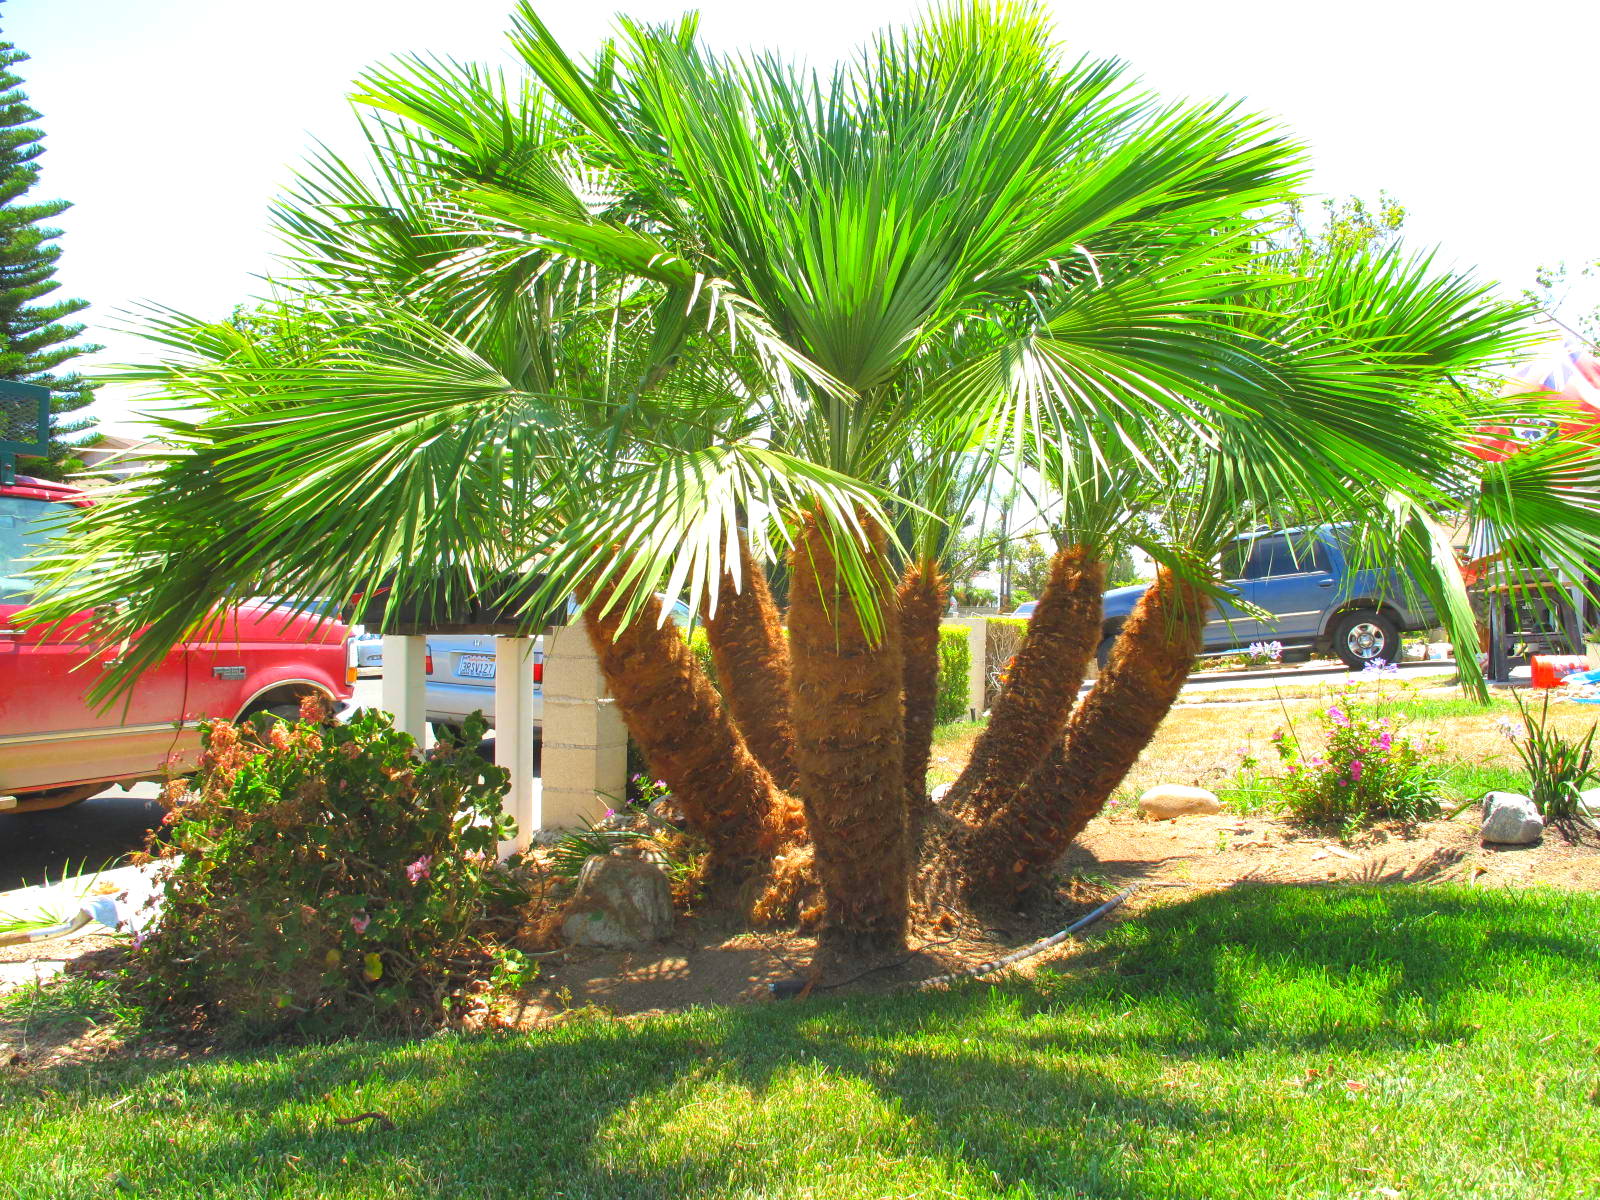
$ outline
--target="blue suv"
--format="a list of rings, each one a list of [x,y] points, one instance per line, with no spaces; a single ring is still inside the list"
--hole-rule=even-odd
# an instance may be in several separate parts
[[[1429,604],[1393,570],[1355,569],[1347,551],[1346,526],[1321,526],[1251,534],[1236,539],[1223,555],[1222,571],[1230,589],[1242,599],[1272,615],[1265,621],[1226,601],[1214,602],[1203,636],[1202,653],[1236,650],[1255,642],[1279,641],[1286,647],[1331,651],[1350,667],[1359,668],[1374,660],[1399,661],[1401,632],[1430,629],[1437,621]],[[1103,666],[1121,625],[1145,590],[1145,584],[1105,592],[1103,636],[1098,657]]]

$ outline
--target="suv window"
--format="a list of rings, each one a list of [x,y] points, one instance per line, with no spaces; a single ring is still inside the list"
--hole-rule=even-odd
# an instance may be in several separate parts
[[[1320,539],[1298,539],[1293,542],[1284,535],[1259,538],[1253,548],[1243,576],[1249,579],[1260,579],[1278,576],[1330,571],[1330,564],[1326,549]]]
[[[39,499],[0,495],[0,602],[23,603],[30,599],[33,581],[25,572],[24,560],[37,553],[44,545],[50,532],[49,523],[57,519],[63,506]]]

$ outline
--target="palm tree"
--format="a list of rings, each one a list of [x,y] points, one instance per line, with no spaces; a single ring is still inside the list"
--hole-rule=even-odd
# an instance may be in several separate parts
[[[692,21],[654,30],[631,23],[589,63],[569,58],[525,4],[511,36],[527,78],[411,58],[362,79],[376,183],[326,157],[281,209],[297,267],[265,337],[166,315],[153,330],[176,354],[140,376],[206,414],[167,417],[168,436],[191,452],[92,512],[72,560],[103,559],[110,569],[42,607],[59,615],[113,596],[129,601],[105,635],[148,629],[120,681],[218,606],[271,580],[274,593],[347,596],[392,581],[394,602],[424,593],[495,600],[533,624],[574,593],[630,731],[711,844],[726,877],[792,867],[778,890],[817,881],[828,944],[876,951],[902,944],[917,861],[970,854],[1058,746],[1098,631],[1098,587],[1125,503],[1203,461],[1213,508],[1234,492],[1384,495],[1425,510],[1436,500],[1437,415],[1396,398],[1493,347],[1513,314],[1417,284],[1390,302],[1377,289],[1287,301],[1257,264],[1255,211],[1286,194],[1303,171],[1298,147],[1230,105],[1166,105],[1131,85],[1121,63],[1062,59],[1032,6],[952,8],[880,39],[824,81],[772,59],[718,59],[696,43]],[[973,458],[1056,464],[1073,531],[1034,614],[1036,636],[959,791],[955,822],[930,822],[918,771],[927,753],[926,686],[937,670],[932,627],[943,601],[936,514]],[[1151,644],[1181,627],[1206,591],[1205,555],[1178,546],[1147,621]],[[652,599],[663,590],[704,609],[726,701],[709,686]],[[1130,664],[1130,690],[1107,689],[1099,707],[1159,714],[1161,690]],[[787,645],[759,568],[787,547],[790,575]],[[1059,830],[1058,804],[1043,802],[1030,815]],[[1164,653],[1188,664],[1181,632]]]
[[[579,130],[569,148],[609,176],[609,193],[629,198],[627,216],[578,218],[572,196],[496,178],[463,177],[458,196],[482,218],[504,221],[509,259],[530,245],[662,280],[693,280],[761,320],[787,351],[771,355],[782,374],[764,401],[776,444],[849,477],[886,487],[909,435],[940,415],[992,405],[996,389],[957,362],[932,374],[975,319],[1020,333],[1042,279],[1060,278],[1063,287],[1094,277],[1098,253],[1208,243],[1211,253],[1183,276],[1182,304],[1222,294],[1241,249],[1208,236],[1210,226],[1278,193],[1299,168],[1297,151],[1267,127],[1222,105],[1163,107],[1129,88],[1118,63],[1060,63],[1038,14],[1029,8],[949,10],[906,34],[881,36],[860,60],[821,83],[769,58],[743,63],[713,58],[692,41],[690,27],[656,31],[625,24],[625,40],[590,67],[569,59],[528,7],[519,10],[513,45]],[[824,931],[839,943],[892,947],[903,938],[910,848],[903,719],[904,645],[886,569],[855,575],[839,557],[848,539],[869,563],[887,563],[885,533],[866,524],[844,539],[811,514],[801,515],[792,562],[789,621],[796,777],[828,907]],[[1180,361],[1153,374],[1135,348],[1104,337],[1075,363],[1071,388],[1046,392],[1058,425],[1082,425],[1085,411],[1126,423],[1135,412],[1192,413],[1204,405]],[[370,76],[364,99],[444,137],[452,136],[437,114],[461,109],[435,76],[413,69]],[[1151,281],[1145,303],[1180,304]]]

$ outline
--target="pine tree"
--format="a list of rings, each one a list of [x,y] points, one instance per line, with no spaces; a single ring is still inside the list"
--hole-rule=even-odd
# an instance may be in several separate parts
[[[58,288],[53,278],[61,249],[52,243],[62,231],[44,224],[70,207],[69,201],[21,202],[38,181],[43,132],[32,125],[41,115],[30,106],[13,69],[30,57],[7,42],[0,42],[0,378],[43,385],[52,390],[51,450],[48,462],[32,460],[25,467],[29,474],[58,477],[82,465],[72,455],[83,434],[96,423],[92,417],[69,418],[92,403],[97,385],[76,372],[57,373],[57,369],[73,358],[96,351],[101,347],[76,341],[85,326],[64,320],[88,307],[81,298],[35,303]]]

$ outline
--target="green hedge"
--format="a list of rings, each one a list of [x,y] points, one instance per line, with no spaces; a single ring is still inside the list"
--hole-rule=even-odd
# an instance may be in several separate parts
[[[706,632],[703,626],[697,624],[689,631],[688,640],[691,651],[698,660],[707,677],[715,686],[719,686],[713,658]]]
[[[967,715],[968,678],[970,666],[970,653],[967,628],[961,627],[941,627],[939,641],[939,668],[936,719],[942,722],[961,718]],[[689,645],[709,679],[716,685],[717,677],[706,633],[702,627],[696,626],[688,634]],[[1019,625],[1025,626],[1027,621],[1020,621]]]
[[[968,714],[968,683],[970,663],[969,633],[965,627],[940,627],[938,648],[939,658],[938,693],[936,708],[936,720],[942,722],[960,719]]]

